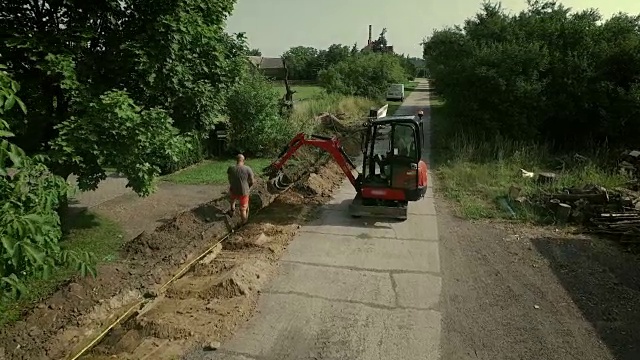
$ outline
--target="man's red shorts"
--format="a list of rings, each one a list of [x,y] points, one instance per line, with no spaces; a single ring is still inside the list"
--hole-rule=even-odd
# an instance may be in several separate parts
[[[240,208],[245,209],[243,208],[248,208],[249,202],[249,196],[247,195],[234,195],[234,194],[230,192],[231,201],[234,202],[232,201],[238,200],[240,205]]]

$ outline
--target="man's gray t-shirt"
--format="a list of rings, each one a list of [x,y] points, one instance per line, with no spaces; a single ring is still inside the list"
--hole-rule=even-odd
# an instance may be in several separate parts
[[[230,191],[233,195],[240,196],[245,195],[249,195],[249,190],[253,183],[253,172],[251,168],[245,165],[237,165],[233,166],[230,166],[227,171],[230,187]]]

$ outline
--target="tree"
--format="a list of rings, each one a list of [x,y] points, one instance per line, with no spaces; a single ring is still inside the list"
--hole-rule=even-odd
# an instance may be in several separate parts
[[[7,122],[0,118],[0,196],[3,200],[0,207],[0,309],[7,298],[12,299],[20,297],[26,290],[22,281],[25,277],[47,278],[57,266],[71,267],[80,271],[82,275],[89,273],[95,275],[93,254],[64,250],[59,244],[62,234],[60,219],[57,210],[69,190],[69,186],[64,179],[51,173],[44,163],[45,156],[29,156],[11,141],[14,136]],[[0,68],[0,115],[8,115],[15,105],[19,105],[24,114],[26,107],[16,94],[20,87],[18,83],[9,77],[3,64]]]
[[[311,47],[297,46],[298,47],[293,47],[284,53],[283,56],[286,60],[290,73],[290,78],[297,80],[316,80],[320,65],[318,61],[318,57],[319,51],[316,49]]]
[[[371,51],[376,52],[387,52],[387,47],[388,43],[386,37],[387,28],[383,28],[378,38],[378,39],[372,41]]]
[[[354,43],[350,50],[350,55],[357,55],[360,51],[358,47],[357,43]]]
[[[280,150],[282,145],[289,141],[293,134],[290,124],[286,120],[279,116],[279,109],[280,97],[277,91],[268,80],[253,67],[247,67],[246,71],[232,91],[226,102],[229,119],[230,146],[238,151],[255,156],[269,156]]]
[[[78,0],[11,2],[0,9],[0,31],[8,36],[0,45],[0,53],[24,91],[24,101],[32,111],[27,114],[12,114],[6,119],[16,134],[15,142],[31,154],[54,151],[51,170],[64,178],[73,172],[78,175],[83,189],[92,189],[105,177],[104,166],[114,166],[133,180],[130,184],[138,193],[147,194],[159,166],[151,154],[173,154],[172,141],[160,146],[143,141],[143,137],[166,139],[176,131],[167,124],[177,127],[179,132],[207,132],[223,109],[223,104],[233,82],[240,75],[247,49],[243,35],[229,35],[224,32],[225,20],[233,9],[234,0],[102,0],[90,3]],[[131,130],[133,126],[145,126],[146,135]],[[80,139],[74,131],[82,133],[86,138]],[[124,152],[125,145],[134,147]],[[116,141],[102,141],[113,137]]]
[[[351,55],[350,49],[348,46],[339,44],[332,44],[327,50],[324,57],[324,68],[327,68],[345,60]]]
[[[370,53],[366,53],[350,57],[326,70],[321,71],[319,75],[320,83],[326,88],[329,93],[337,93],[345,95],[360,96],[371,98],[382,98],[385,94],[390,83],[402,83],[408,78],[398,56],[390,54]]]
[[[259,49],[255,48],[256,49],[251,49],[248,51],[248,55],[251,56],[262,56],[262,52]]]
[[[450,121],[456,131],[467,131],[479,136],[493,137],[497,134],[512,139],[532,141],[552,141],[556,144],[584,148],[585,144],[607,142],[614,146],[636,145],[640,124],[640,16],[616,15],[604,22],[596,10],[573,12],[554,1],[531,0],[528,9],[510,16],[497,4],[485,3],[479,13],[460,26],[438,30],[424,43],[424,55],[429,72],[452,115]]]

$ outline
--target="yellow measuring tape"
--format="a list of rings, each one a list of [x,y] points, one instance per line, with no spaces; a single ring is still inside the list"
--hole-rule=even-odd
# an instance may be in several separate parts
[[[140,309],[145,304],[155,299],[155,298],[141,299],[128,309],[124,314],[119,317],[86,346],[74,356],[69,359],[71,360],[77,360],[100,341],[106,334],[135,311]],[[210,247],[197,257],[187,264],[175,275],[168,281],[160,287],[158,293],[162,292],[172,283],[178,279],[188,271],[193,265],[215,249],[220,244],[230,236],[234,231],[232,230],[217,241],[214,245]]]

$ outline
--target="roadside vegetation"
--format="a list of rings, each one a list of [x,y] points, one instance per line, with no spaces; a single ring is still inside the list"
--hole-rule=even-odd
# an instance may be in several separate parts
[[[95,276],[100,264],[116,260],[124,239],[118,225],[89,212],[70,214],[67,207],[74,193],[66,181],[70,174],[77,175],[79,191],[93,191],[112,171],[127,177],[129,187],[141,196],[152,194],[158,179],[184,184],[225,184],[229,158],[212,158],[209,152],[215,127],[225,122],[229,130],[228,155],[243,152],[256,171],[267,165],[297,131],[313,132],[318,127],[316,115],[327,112],[337,114],[345,121],[360,121],[372,106],[381,105],[383,92],[390,82],[406,82],[415,76],[416,70],[406,57],[382,53],[383,34],[372,49],[364,50],[337,44],[324,51],[295,46],[285,54],[294,78],[315,84],[294,86],[300,100],[287,113],[282,112],[283,87],[263,75],[247,61],[246,55],[260,53],[257,49],[249,50],[244,36],[224,32],[226,18],[233,11],[234,1],[160,1],[122,1],[107,2],[110,6],[98,7],[75,1],[21,4],[2,8],[1,32],[12,35],[0,44],[0,140],[0,206],[0,311],[3,315],[1,325],[19,318],[24,310],[76,275]],[[380,77],[386,68],[392,71]]]
[[[619,173],[614,165],[620,152],[638,145],[638,135],[640,128],[640,17],[620,13],[603,21],[596,10],[573,12],[552,1],[531,1],[528,10],[510,16],[499,5],[486,3],[478,14],[459,27],[437,30],[424,44],[424,55],[436,94],[432,111],[434,159],[440,185],[445,195],[457,202],[460,215],[470,218],[512,217],[511,213],[498,205],[498,199],[506,195],[511,185],[521,187],[526,198],[535,199],[538,194],[572,186],[599,185],[610,189],[625,184],[628,179]],[[531,172],[549,171],[558,174],[558,182],[552,185],[537,185],[535,181],[522,176],[521,169]],[[515,207],[516,217],[531,221],[554,221],[526,204]]]

